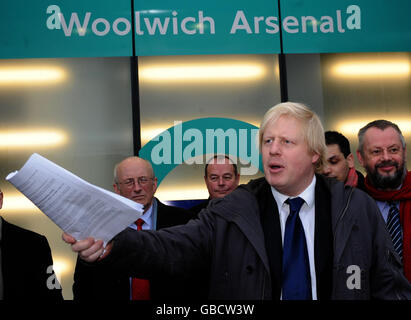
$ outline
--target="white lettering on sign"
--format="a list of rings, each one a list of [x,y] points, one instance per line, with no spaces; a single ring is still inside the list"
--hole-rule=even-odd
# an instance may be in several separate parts
[[[281,21],[275,16],[248,16],[244,10],[236,10],[229,30],[224,31],[230,34],[277,34],[280,30],[280,22],[284,32],[293,34],[305,33],[344,33],[348,30],[361,30],[361,8],[357,5],[350,5],[344,10],[336,10],[334,14],[317,17],[311,15],[297,16],[286,16]],[[172,14],[159,16],[147,15],[145,11],[134,11],[135,33],[139,36],[146,35],[150,36],[165,35],[216,35],[217,26],[214,18],[205,14],[203,10],[199,10],[195,16],[180,16],[177,10],[170,10]],[[131,23],[128,18],[118,17],[112,21],[102,17],[94,17],[90,11],[80,16],[76,11],[69,14],[62,13],[60,7],[56,5],[49,5],[46,11],[48,15],[46,25],[49,30],[62,30],[67,38],[73,35],[85,36],[88,31],[98,36],[104,36],[112,32],[120,36],[128,35],[131,30]]]

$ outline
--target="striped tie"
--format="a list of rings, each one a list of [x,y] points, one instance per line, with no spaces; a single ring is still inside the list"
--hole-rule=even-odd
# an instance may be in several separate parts
[[[403,247],[402,234],[402,230],[400,220],[400,214],[398,209],[395,203],[393,202],[389,202],[390,207],[389,212],[387,219],[387,228],[391,236],[394,248],[399,255],[402,260]]]

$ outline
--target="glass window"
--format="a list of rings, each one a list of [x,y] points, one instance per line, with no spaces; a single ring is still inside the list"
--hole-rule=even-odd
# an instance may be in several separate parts
[[[114,165],[123,158],[133,154],[130,67],[129,58],[71,58],[69,59],[46,59],[0,60],[0,108],[1,112],[0,125],[0,171],[3,178],[0,182],[0,186],[4,193],[4,206],[0,213],[8,221],[46,236],[52,250],[56,273],[60,274],[65,299],[71,299],[73,275],[76,258],[70,247],[61,241],[61,230],[4,179],[7,174],[20,168],[32,153],[38,153],[86,180],[105,189],[112,190],[113,174]]]
[[[196,56],[183,56],[139,57],[139,88],[140,100],[142,147],[158,134],[174,125],[175,121],[186,121],[206,117],[214,117],[231,118],[250,123],[258,127],[263,116],[268,109],[281,101],[278,68],[278,55],[200,55]],[[170,172],[160,185],[156,194],[160,200],[203,199],[209,197],[204,181],[204,165],[190,165],[183,163]],[[241,177],[240,183],[246,183],[252,178],[262,175],[261,171],[252,176],[246,175]]]
[[[350,140],[351,150],[354,154],[358,146],[357,134],[359,129],[369,122],[378,119],[385,119],[396,123],[402,131],[407,143],[411,143],[411,53],[396,52],[394,53],[360,53],[326,54],[321,55],[322,77],[322,83],[324,95],[324,121],[326,130],[338,130]],[[408,159],[411,155],[411,151],[408,149]],[[356,167],[362,170],[361,166],[357,163]]]
[[[287,79],[289,100],[305,102],[316,111],[323,121],[325,130],[336,130],[345,135],[350,141],[351,152],[355,154],[358,146],[357,131],[369,122],[378,119],[387,119],[397,124],[402,131],[407,143],[411,143],[411,54],[407,52],[387,52],[385,53],[339,53],[317,54],[303,54],[287,55]],[[357,169],[364,172],[358,161],[355,155]],[[411,151],[408,149],[408,159],[411,155]]]

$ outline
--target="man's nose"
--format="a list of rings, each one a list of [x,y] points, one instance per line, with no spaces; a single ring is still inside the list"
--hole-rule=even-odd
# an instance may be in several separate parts
[[[325,175],[329,175],[331,173],[331,169],[329,165],[324,165],[323,170],[323,174]]]
[[[139,181],[135,181],[133,187],[133,191],[138,192],[142,190],[142,188],[138,182]]]
[[[281,153],[280,144],[278,140],[276,138],[271,144],[269,152],[273,155]]]
[[[388,150],[389,149],[384,149],[382,152],[382,156],[383,160],[391,160],[391,155]]]

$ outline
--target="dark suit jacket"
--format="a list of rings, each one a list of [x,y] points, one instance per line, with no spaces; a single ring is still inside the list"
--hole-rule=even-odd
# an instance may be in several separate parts
[[[56,290],[56,278],[53,270],[48,268],[53,265],[50,248],[47,239],[43,236],[36,233],[19,227],[9,223],[2,218],[2,223],[1,241],[2,267],[2,273],[4,288],[4,300],[43,300],[56,301],[63,300],[61,288]],[[50,290],[47,284],[49,284]]]
[[[130,300],[130,276],[126,274],[119,274],[114,270],[107,268],[94,268],[83,263],[78,259],[74,275],[73,294],[75,300],[103,299],[118,300]],[[177,301],[199,299],[207,296],[204,282],[200,279],[174,279],[157,277],[150,280],[150,291],[151,299],[156,300],[175,300]],[[194,216],[190,211],[180,208],[166,205],[162,203],[157,199],[157,220],[156,224],[157,230],[187,223]],[[208,277],[204,275],[205,281],[208,281]]]
[[[207,207],[211,199],[209,198],[205,200],[194,206],[189,209],[193,214],[197,216],[199,212],[203,209]]]

